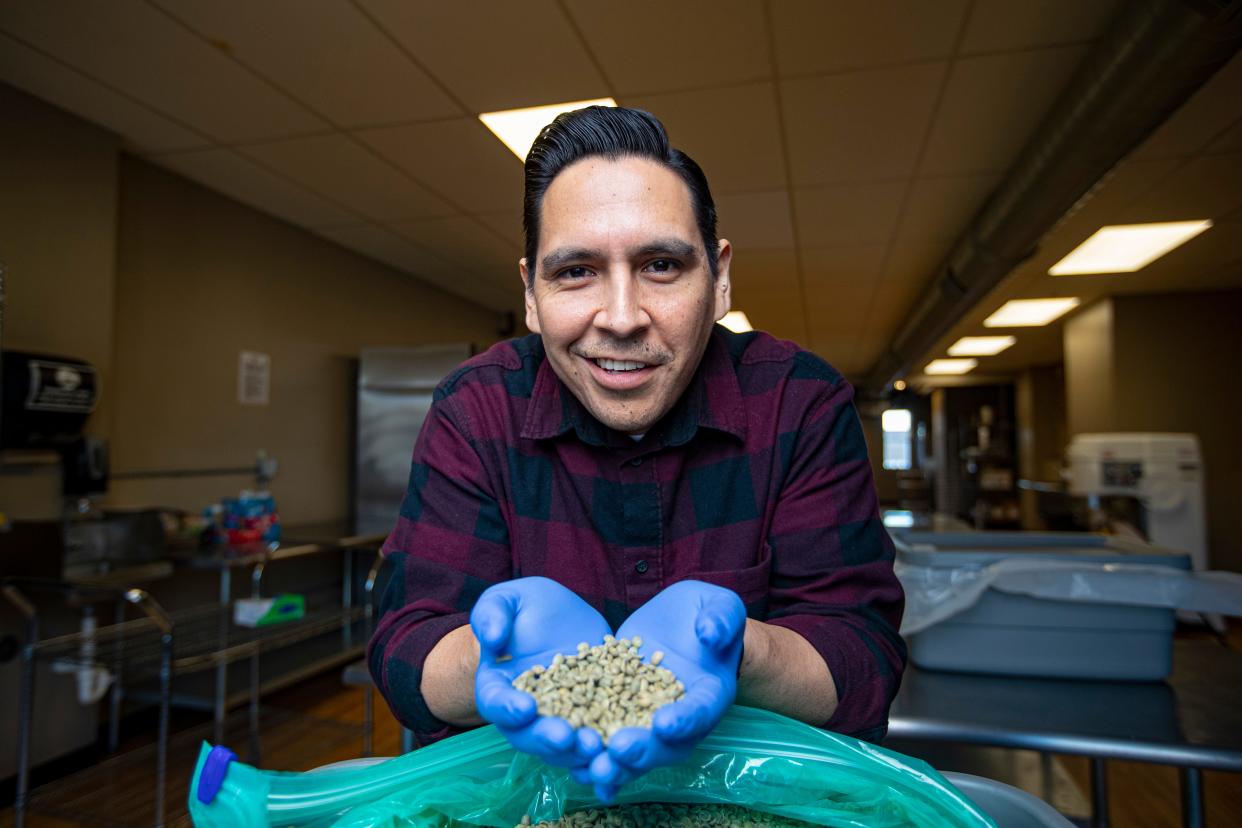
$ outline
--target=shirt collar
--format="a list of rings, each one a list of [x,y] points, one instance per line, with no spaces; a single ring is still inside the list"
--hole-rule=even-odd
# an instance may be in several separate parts
[[[644,444],[653,439],[661,446],[676,446],[688,442],[701,426],[730,434],[743,441],[746,436],[746,421],[739,383],[725,338],[728,333],[714,325],[705,352],[689,385],[665,417],[648,431]],[[628,437],[605,426],[597,420],[559,379],[545,353],[538,370],[521,436],[528,439],[546,439],[560,436],[572,429],[586,443],[597,446],[624,447],[634,445]]]

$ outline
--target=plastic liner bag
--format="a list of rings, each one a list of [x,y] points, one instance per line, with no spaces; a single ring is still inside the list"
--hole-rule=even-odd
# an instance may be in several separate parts
[[[418,828],[467,825],[515,827],[527,814],[535,823],[588,807],[602,807],[589,788],[575,783],[566,771],[514,751],[493,726],[470,731],[391,760],[359,769],[327,769],[306,774],[258,770],[238,762],[229,763],[218,791],[207,805],[198,797],[211,747],[204,743],[189,795],[190,813],[197,828],[257,828],[268,826],[355,828]],[[826,732],[767,711],[735,706],[685,763],[654,770],[621,788],[615,804],[662,802],[736,805],[821,825],[891,828],[898,826],[995,827],[996,823],[926,763],[853,738]]]
[[[915,565],[898,560],[893,567],[906,593],[906,606],[900,634],[912,635],[972,608],[988,588],[1050,600],[1155,607],[1214,614],[1242,616],[1242,574],[1217,571],[1191,572],[1158,565],[1121,563],[1092,563],[1055,560],[1024,559],[1015,557],[980,566],[930,567]]]

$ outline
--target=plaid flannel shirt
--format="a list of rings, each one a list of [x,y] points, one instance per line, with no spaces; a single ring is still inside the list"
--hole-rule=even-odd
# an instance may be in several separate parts
[[[879,518],[870,464],[850,385],[829,364],[796,346],[761,333],[734,334],[716,325],[696,374],[678,402],[639,442],[601,425],[557,378],[537,334],[501,343],[466,362],[442,382],[416,444],[406,497],[383,552],[391,574],[367,657],[377,686],[420,745],[460,731],[432,715],[420,694],[423,660],[445,634],[464,624],[481,591],[504,580],[535,575],[551,577],[585,598],[616,628],[633,611],[672,582],[692,577],[727,587],[741,596],[750,617],[791,629],[807,639],[828,664],[840,701],[827,729],[871,739],[882,738],[907,655],[898,631],[904,598],[892,569],[893,545]]]

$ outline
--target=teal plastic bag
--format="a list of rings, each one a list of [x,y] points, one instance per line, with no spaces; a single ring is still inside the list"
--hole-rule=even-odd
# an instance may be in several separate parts
[[[211,746],[204,744],[190,792],[190,813],[197,828],[265,828],[271,826],[354,828],[433,828],[464,825],[515,827],[527,814],[535,823],[601,804],[589,788],[573,781],[566,771],[514,751],[494,727],[484,727],[372,766],[299,773],[263,771],[232,761],[216,795],[205,805],[198,794]],[[892,828],[899,826],[995,827],[995,822],[926,763],[862,741],[823,731],[767,711],[735,706],[684,764],[654,770],[622,788],[615,803],[667,802],[735,805],[823,825]]]

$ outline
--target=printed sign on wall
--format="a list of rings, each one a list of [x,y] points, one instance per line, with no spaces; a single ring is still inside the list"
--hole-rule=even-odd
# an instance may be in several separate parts
[[[241,351],[239,360],[238,381],[238,402],[243,405],[264,406],[269,405],[270,377],[270,355],[261,352]]]

